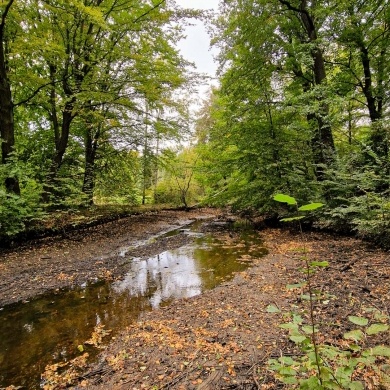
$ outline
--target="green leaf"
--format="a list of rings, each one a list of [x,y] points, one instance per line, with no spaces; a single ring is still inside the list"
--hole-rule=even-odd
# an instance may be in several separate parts
[[[82,346],[81,344],[77,346],[77,349],[81,352],[85,351],[84,350],[83,344]]]
[[[274,305],[268,305],[266,310],[267,310],[268,313],[279,313],[280,311],[280,309]]]
[[[361,340],[363,336],[363,332],[359,329],[358,330],[354,330],[346,333],[342,336],[346,339],[350,339],[356,341],[357,341]]]
[[[298,380],[294,377],[296,376],[286,376],[282,378],[281,377],[281,381],[286,384],[290,385],[294,385],[298,383]]]
[[[315,210],[319,208],[324,206],[324,204],[322,203],[312,203],[308,204],[305,205],[301,206],[300,206],[298,210],[301,211],[310,211]]]
[[[318,376],[311,376],[310,378],[303,380],[300,383],[300,389],[309,390],[316,390],[323,389],[317,377]]]
[[[348,319],[353,323],[360,326],[366,326],[368,323],[368,319],[364,317],[353,316],[349,316]]]
[[[296,217],[291,217],[283,218],[279,221],[286,222],[298,220],[300,220],[304,218],[304,216],[294,216]]]
[[[351,390],[364,390],[364,385],[359,381],[354,381],[350,383],[348,389]]]
[[[295,362],[291,357],[287,356],[283,356],[279,358],[279,361],[283,364],[289,366],[294,364]]]
[[[326,267],[330,264],[329,263],[328,261],[314,261],[310,263],[310,266],[315,267]]]
[[[377,324],[373,324],[366,329],[367,336],[368,335],[373,335],[378,333],[387,331],[389,328],[389,326],[385,324],[375,323]]]
[[[332,346],[322,346],[320,351],[322,355],[328,358],[333,359],[337,357],[338,356],[340,352],[336,347]]]
[[[273,198],[274,200],[282,203],[286,203],[290,205],[295,205],[297,204],[296,199],[288,195],[282,194],[276,194]]]
[[[302,331],[307,334],[312,334],[313,330],[313,327],[309,325],[306,325],[302,326]],[[318,328],[314,328],[314,332],[318,332]]]
[[[390,348],[389,346],[385,346],[379,345],[381,346],[376,346],[371,349],[370,350],[370,354],[374,356],[390,357]]]
[[[293,315],[292,322],[295,324],[302,324],[303,322],[303,318],[299,315],[294,313]]]
[[[284,323],[279,325],[280,328],[296,332],[299,332],[299,328],[298,324],[291,322],[287,323]]]
[[[349,347],[350,350],[356,352],[360,351],[361,349],[361,347],[359,345],[355,344],[350,344]]]
[[[283,367],[279,369],[279,374],[288,376],[292,376],[296,375],[296,371],[289,367]]]
[[[291,335],[290,338],[290,340],[296,343],[301,343],[305,341],[306,340],[308,340],[306,336],[300,335]]]

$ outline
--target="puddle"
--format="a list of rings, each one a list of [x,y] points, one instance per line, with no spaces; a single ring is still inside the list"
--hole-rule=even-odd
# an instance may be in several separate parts
[[[77,347],[90,337],[96,325],[105,325],[105,329],[112,329],[111,337],[124,328],[132,321],[136,320],[142,312],[167,304],[175,299],[197,295],[233,277],[235,272],[245,270],[251,263],[247,261],[249,253],[252,257],[262,256],[266,251],[250,232],[245,232],[239,242],[221,242],[210,234],[202,235],[198,232],[196,224],[179,232],[196,236],[194,243],[174,250],[170,250],[145,260],[135,258],[130,262],[128,274],[121,280],[114,283],[101,282],[40,298],[27,303],[9,306],[0,311],[0,387],[14,385],[29,389],[40,389],[40,375],[45,369],[46,365],[71,359],[79,354]],[[93,347],[84,347],[91,354],[97,353]],[[168,236],[179,233],[167,232]],[[105,339],[108,343],[110,335]]]

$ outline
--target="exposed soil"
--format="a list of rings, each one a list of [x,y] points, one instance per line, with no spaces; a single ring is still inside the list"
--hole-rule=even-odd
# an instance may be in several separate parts
[[[126,272],[124,260],[119,254],[122,247],[130,247],[136,245],[139,241],[147,239],[158,233],[180,227],[197,219],[216,217],[219,211],[211,209],[199,209],[191,211],[150,211],[142,214],[125,217],[103,224],[78,230],[69,231],[63,234],[22,244],[19,248],[4,250],[0,253],[0,306],[25,300],[47,292],[98,279],[114,279]],[[157,240],[139,248],[127,250],[130,256],[135,250],[137,257],[152,256],[165,250],[184,245],[188,237],[183,234],[173,239],[167,240]]]
[[[390,316],[390,255],[355,239],[319,233],[305,233],[304,238],[292,231],[268,229],[258,232],[270,252],[264,258],[253,259],[253,265],[247,270],[236,275],[234,279],[200,296],[176,301],[169,306],[144,314],[140,321],[131,325],[120,335],[113,339],[101,354],[98,362],[87,366],[85,354],[66,364],[48,367],[45,375],[47,382],[46,389],[74,388],[105,389],[257,389],[284,388],[264,364],[270,358],[297,353],[295,344],[290,341],[287,333],[277,326],[283,320],[281,314],[268,313],[267,306],[273,305],[286,312],[294,310],[308,322],[308,302],[301,298],[302,289],[287,289],[286,285],[300,282],[305,276],[298,270],[302,263],[303,247],[311,261],[328,261],[329,265],[320,269],[313,277],[313,287],[322,292],[322,298],[315,305],[314,314],[320,329],[317,341],[349,349],[348,343],[340,335],[357,327],[348,320],[348,315],[371,317],[363,308],[372,307]],[[122,273],[121,257],[111,255],[121,248],[194,218],[217,217],[218,211],[207,209],[188,212],[167,211],[131,217],[87,230],[82,233],[74,233],[66,240],[49,239],[35,246],[3,254],[0,260],[0,305],[27,299],[51,289],[60,288],[99,277],[116,278]],[[363,380],[367,389],[390,389],[390,385],[371,368],[356,371],[356,379]],[[159,240],[144,247],[144,255],[150,255],[166,249],[167,245],[182,246],[181,237],[173,240]],[[363,342],[366,347],[374,345],[390,345],[389,331],[367,338]],[[221,230],[218,234],[227,240],[234,233]],[[384,359],[380,364],[390,363]]]

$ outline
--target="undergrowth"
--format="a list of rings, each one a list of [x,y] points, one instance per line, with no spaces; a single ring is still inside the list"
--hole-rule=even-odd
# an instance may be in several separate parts
[[[369,347],[365,345],[372,345],[371,338],[380,333],[389,331],[389,316],[376,308],[370,307],[363,309],[364,316],[357,315],[349,316],[348,321],[355,325],[354,329],[343,334],[340,340],[327,340],[321,335],[321,324],[316,323],[315,312],[315,304],[329,298],[312,288],[312,277],[318,268],[329,266],[327,261],[311,261],[307,253],[301,224],[301,220],[306,212],[316,210],[324,205],[320,203],[312,203],[298,207],[295,198],[281,194],[276,194],[274,200],[288,204],[296,209],[296,215],[282,220],[287,221],[297,220],[299,224],[301,237],[304,247],[304,254],[301,258],[304,265],[302,269],[305,275],[304,279],[301,283],[286,286],[290,289],[294,288],[305,289],[307,294],[301,294],[301,299],[308,301],[308,322],[296,311],[284,313],[277,307],[270,304],[267,308],[268,312],[281,314],[284,321],[279,327],[288,331],[289,338],[296,346],[299,352],[294,356],[281,356],[277,359],[269,359],[268,368],[274,372],[276,378],[290,388],[313,390],[341,389],[362,390],[366,388],[381,389],[390,389],[390,347],[385,345],[374,345]]]

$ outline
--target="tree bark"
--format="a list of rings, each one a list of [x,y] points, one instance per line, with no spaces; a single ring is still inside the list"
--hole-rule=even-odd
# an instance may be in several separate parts
[[[75,116],[72,112],[75,98],[66,104],[62,113],[62,122],[61,126],[58,125],[56,113],[55,101],[53,98],[52,105],[52,112],[51,117],[54,130],[55,151],[51,163],[50,169],[44,189],[42,200],[47,204],[50,200],[50,196],[55,193],[55,181],[58,171],[62,164],[64,155],[68,145],[71,123]]]
[[[9,160],[14,150],[15,140],[13,110],[14,106],[12,100],[12,94],[7,69],[7,63],[4,42],[5,36],[4,38],[6,18],[14,0],[10,0],[7,4],[2,14],[0,28],[0,121],[1,155],[1,163],[5,165],[9,164]],[[5,185],[7,192],[20,195],[20,189],[18,179],[11,176],[5,177]]]
[[[365,96],[370,118],[372,125],[371,141],[373,149],[380,157],[387,157],[389,153],[389,148],[386,130],[381,123],[377,122],[382,118],[383,102],[384,95],[383,86],[384,58],[385,50],[382,50],[378,59],[379,66],[377,78],[378,90],[377,94],[374,93],[373,86],[373,80],[368,49],[364,44],[363,39],[362,38],[357,41],[360,51],[360,56],[364,74],[364,80],[361,86]]]
[[[323,166],[327,166],[334,160],[335,148],[331,126],[327,118],[329,114],[329,107],[324,98],[320,95],[318,98],[319,104],[319,109],[317,112],[308,114],[308,120],[312,122],[314,118],[317,124],[314,133],[312,143],[314,162],[317,166],[317,180],[324,180],[324,171]],[[283,0],[279,0],[280,3],[286,6],[289,10],[294,12],[299,15],[302,24],[308,39],[315,47],[311,50],[311,54],[313,61],[313,81],[315,85],[320,85],[326,83],[326,69],[322,51],[318,44],[318,37],[314,19],[310,14],[307,8],[307,0],[301,0],[299,7],[293,6],[289,1]],[[304,80],[303,90],[309,90],[310,86]]]
[[[97,131],[93,135],[93,129],[90,127],[87,129],[85,139],[85,164],[84,177],[83,182],[82,191],[87,197],[87,203],[92,206],[93,202],[93,196],[95,184],[95,167],[96,155],[98,147],[98,141],[101,133],[100,126],[102,125],[98,125]]]

